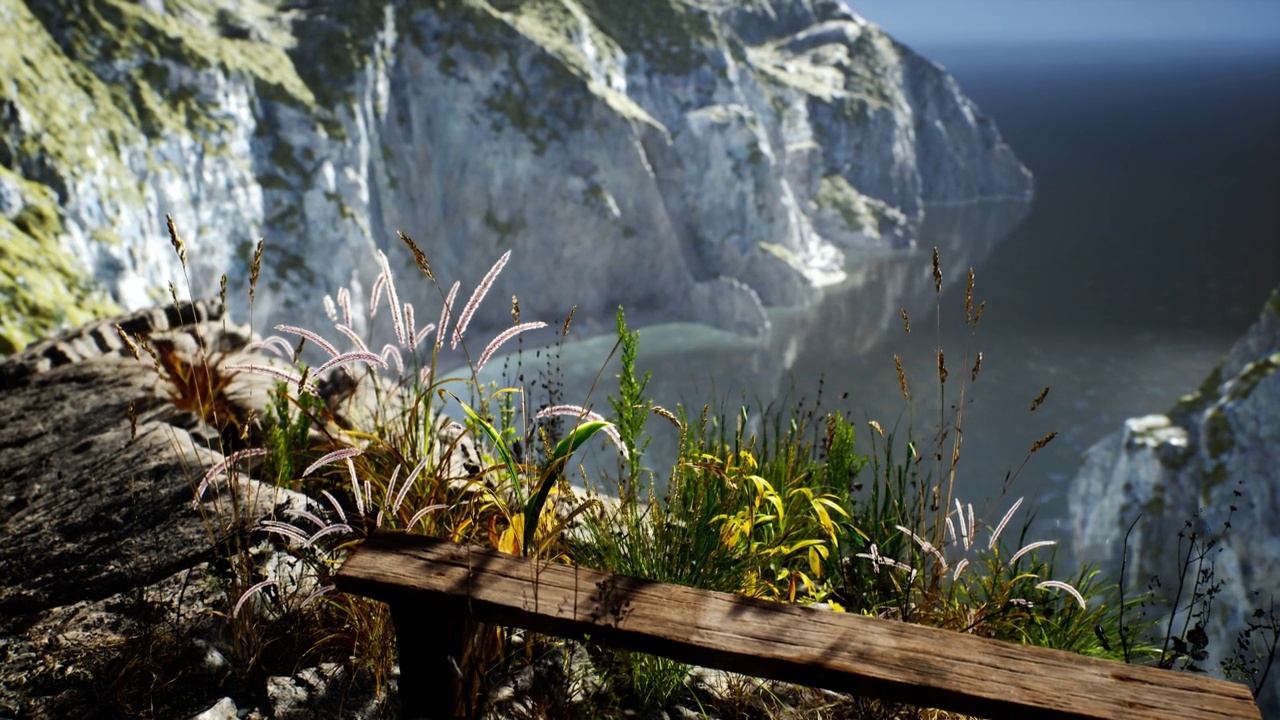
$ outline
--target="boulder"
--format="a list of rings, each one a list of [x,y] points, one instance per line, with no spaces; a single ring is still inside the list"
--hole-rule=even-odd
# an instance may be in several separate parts
[[[47,718],[130,716],[144,708],[173,718],[195,715],[199,707],[181,705],[206,699],[204,717],[236,716],[234,701],[218,701],[233,670],[225,616],[237,598],[228,597],[230,571],[224,564],[232,542],[246,542],[261,574],[308,594],[313,588],[297,584],[297,561],[247,530],[263,520],[303,509],[320,512],[307,497],[242,476],[232,485],[216,480],[198,504],[192,501],[206,471],[224,458],[238,438],[182,409],[174,388],[145,352],[136,359],[116,328],[127,329],[131,342],[145,338],[166,368],[201,368],[200,357],[227,363],[269,360],[245,349],[253,334],[227,320],[222,303],[204,301],[139,312],[63,333],[0,363],[0,640],[0,716]],[[264,412],[271,379],[239,372],[224,390],[231,413]]]

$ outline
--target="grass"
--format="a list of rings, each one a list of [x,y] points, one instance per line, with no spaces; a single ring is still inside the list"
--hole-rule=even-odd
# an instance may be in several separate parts
[[[1161,629],[1148,616],[1154,594],[1128,594],[1090,568],[1063,568],[1050,542],[1030,540],[1030,520],[1018,515],[1022,500],[1007,496],[995,522],[962,500],[956,469],[962,454],[966,394],[980,376],[983,356],[967,347],[960,365],[951,367],[941,346],[936,351],[939,417],[924,424],[911,416],[913,388],[895,356],[908,424],[897,431],[824,409],[821,384],[816,398],[776,407],[662,408],[645,394],[650,377],[636,368],[639,337],[618,309],[616,350],[622,365],[613,393],[593,387],[581,406],[564,403],[552,349],[538,381],[527,382],[519,353],[508,385],[482,383],[479,370],[528,331],[555,332],[558,347],[571,330],[572,311],[558,328],[521,320],[518,300],[512,298],[512,326],[481,347],[469,345],[466,326],[511,254],[501,257],[458,311],[459,285],[445,289],[413,239],[401,234],[423,277],[438,290],[443,306],[437,322],[422,325],[411,304],[400,303],[392,270],[381,252],[367,320],[388,323],[391,341],[378,350],[357,330],[348,289],[325,301],[334,329],[327,335],[284,324],[257,346],[275,359],[248,364],[206,354],[187,364],[137,338],[170,388],[173,403],[218,428],[226,460],[192,481],[195,494],[217,496],[205,518],[225,581],[225,645],[241,688],[325,659],[342,663],[384,697],[397,657],[389,611],[382,604],[333,592],[331,576],[348,552],[375,528],[394,529],[667,582],[910,622],[1094,656],[1170,666],[1197,658],[1196,640],[1214,595],[1205,564],[1212,547],[1192,533],[1183,569],[1193,574],[1190,604],[1179,596]],[[731,677],[710,693],[692,669],[669,660],[482,626],[473,629],[473,653],[459,669],[470,692],[468,713],[508,703],[504,712],[521,717],[609,717],[682,705],[729,717],[771,716],[799,706],[814,717],[949,717],[939,713],[853,698],[841,700],[787,686]],[[238,487],[246,472],[309,498],[308,503],[252,525]],[[1275,654],[1276,615],[1257,614],[1252,642],[1263,651],[1227,669],[1261,686]],[[276,380],[261,416],[247,415],[224,397],[234,373],[257,373]],[[674,425],[680,435],[669,476],[656,479],[644,462],[651,422]],[[574,455],[602,437],[618,458],[617,470],[571,483]],[[536,670],[518,709],[489,691]],[[983,313],[969,271],[964,321],[975,335]],[[461,359],[470,376],[449,377],[438,369]],[[248,284],[251,302],[263,256],[259,244]],[[609,418],[591,409],[598,391],[608,395]],[[170,221],[171,240],[185,267],[185,246]],[[935,291],[941,294],[942,278],[936,250],[933,259]],[[1033,444],[1020,467],[1051,440],[1051,434]]]

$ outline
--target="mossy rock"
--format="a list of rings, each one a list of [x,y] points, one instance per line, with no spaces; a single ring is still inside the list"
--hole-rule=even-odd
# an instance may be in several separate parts
[[[707,66],[707,51],[718,44],[718,37],[708,12],[680,0],[645,0],[641,2],[619,2],[615,0],[580,0],[580,4],[595,25],[612,39],[624,51],[642,56],[651,70],[659,74],[678,76],[686,76],[698,68]]]
[[[1220,408],[1215,408],[1206,415],[1205,420],[1206,450],[1210,458],[1217,460],[1231,451],[1235,446],[1234,434],[1229,420]]]
[[[83,265],[62,248],[59,241],[63,228],[62,215],[52,191],[42,185],[19,178],[4,168],[0,168],[21,190],[24,207],[11,219],[0,216],[0,354],[13,354],[35,340],[51,335],[64,328],[119,313],[120,309],[92,281]]]

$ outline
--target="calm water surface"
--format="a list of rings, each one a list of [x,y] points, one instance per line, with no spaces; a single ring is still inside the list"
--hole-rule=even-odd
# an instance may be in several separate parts
[[[1036,176],[1036,197],[1030,207],[996,204],[930,210],[920,247],[941,246],[948,283],[940,299],[934,297],[927,256],[864,259],[816,309],[773,312],[775,332],[764,344],[686,325],[654,326],[643,331],[641,365],[653,369],[659,402],[700,405],[714,395],[730,402],[804,397],[811,405],[822,377],[826,404],[889,427],[914,422],[916,435],[928,438],[937,423],[939,402],[934,347],[940,340],[952,371],[943,406],[953,408],[966,357],[983,352],[982,375],[966,393],[957,493],[977,506],[1004,507],[1023,494],[1038,517],[1034,536],[1065,539],[1065,492],[1084,450],[1132,416],[1163,411],[1196,386],[1253,320],[1270,290],[1280,282],[1280,51],[1252,48],[1007,47],[998,49],[920,48],[923,53],[946,65]],[[561,356],[570,399],[594,377],[611,341],[599,338],[564,349]],[[977,299],[988,301],[981,325],[972,336],[963,321],[963,271],[977,267]],[[1008,473],[1021,464],[1033,442],[1053,430],[1060,436],[1026,465],[1005,498],[999,495]],[[912,381],[915,407],[906,409],[897,387],[892,355],[901,355]],[[657,466],[671,439],[660,436],[650,453]],[[1052,387],[1044,405],[1032,414],[1029,405],[1045,386]],[[914,331],[905,335],[898,312],[907,307]]]

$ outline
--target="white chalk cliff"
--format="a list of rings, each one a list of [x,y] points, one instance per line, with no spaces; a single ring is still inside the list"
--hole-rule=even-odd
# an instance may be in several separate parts
[[[833,0],[432,0],[385,2],[225,0],[213,3],[103,0],[89,10],[76,0],[0,0],[0,237],[6,274],[0,274],[0,351],[10,351],[40,333],[116,305],[132,309],[165,299],[172,279],[181,295],[213,296],[223,273],[230,279],[233,316],[244,317],[249,257],[259,236],[267,246],[254,321],[324,325],[321,298],[345,286],[366,302],[378,248],[408,272],[414,263],[394,233],[403,229],[421,245],[434,267],[468,287],[508,248],[516,252],[493,292],[499,299],[518,294],[525,317],[553,320],[575,305],[587,327],[605,328],[616,307],[753,334],[768,328],[762,306],[810,303],[817,288],[841,279],[859,251],[907,248],[929,204],[1031,197],[1031,176],[949,75]],[[424,318],[439,310],[440,294],[423,281],[399,289]],[[164,214],[173,214],[187,242],[190,291],[164,228]],[[492,327],[509,323],[505,301],[483,305],[475,324]]]

